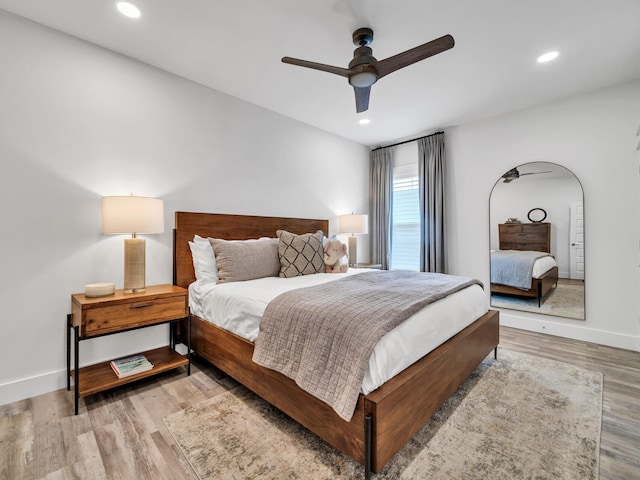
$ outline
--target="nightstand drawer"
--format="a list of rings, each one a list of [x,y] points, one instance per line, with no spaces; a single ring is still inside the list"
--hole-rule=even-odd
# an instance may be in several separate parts
[[[84,334],[88,336],[102,334],[114,331],[158,323],[169,320],[187,317],[186,296],[182,296],[148,299],[141,298],[132,302],[93,308],[84,311],[85,318],[83,323],[86,327]]]

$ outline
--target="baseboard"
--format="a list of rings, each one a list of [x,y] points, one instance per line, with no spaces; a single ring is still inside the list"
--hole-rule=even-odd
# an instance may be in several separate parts
[[[66,370],[61,370],[23,379],[18,380],[0,385],[0,397],[2,400],[2,404],[6,404],[40,395],[64,388],[66,388]]]
[[[627,335],[603,330],[588,328],[584,326],[570,325],[559,322],[568,320],[560,317],[552,317],[541,319],[533,318],[521,315],[512,311],[505,310],[501,310],[500,317],[500,323],[505,326],[567,338],[634,351],[640,352],[640,336],[634,335]]]

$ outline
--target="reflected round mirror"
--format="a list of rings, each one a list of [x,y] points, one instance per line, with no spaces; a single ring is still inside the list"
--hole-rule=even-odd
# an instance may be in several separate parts
[[[557,164],[546,162],[531,162],[510,169],[499,178],[493,188],[490,196],[491,294],[491,306],[581,320],[585,320],[584,295],[584,226],[583,189],[577,177],[569,170]]]

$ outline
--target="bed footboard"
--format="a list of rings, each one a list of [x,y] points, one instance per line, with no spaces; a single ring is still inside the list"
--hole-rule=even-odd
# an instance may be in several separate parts
[[[499,311],[490,311],[472,324],[414,364],[365,397],[366,409],[371,411],[373,420],[372,470],[378,472],[405,445],[476,368],[499,344]]]

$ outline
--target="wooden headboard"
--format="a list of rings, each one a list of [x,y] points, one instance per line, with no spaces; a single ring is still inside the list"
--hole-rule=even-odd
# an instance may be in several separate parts
[[[187,288],[195,280],[195,276],[191,254],[188,242],[193,240],[194,235],[232,240],[256,239],[262,237],[276,237],[276,231],[281,229],[298,234],[310,233],[320,230],[328,234],[328,220],[238,215],[183,212],[176,212],[173,240],[173,284]]]
[[[550,223],[529,223],[525,224],[499,224],[499,248],[502,250],[530,250],[551,253],[550,244],[550,235],[551,227]]]

